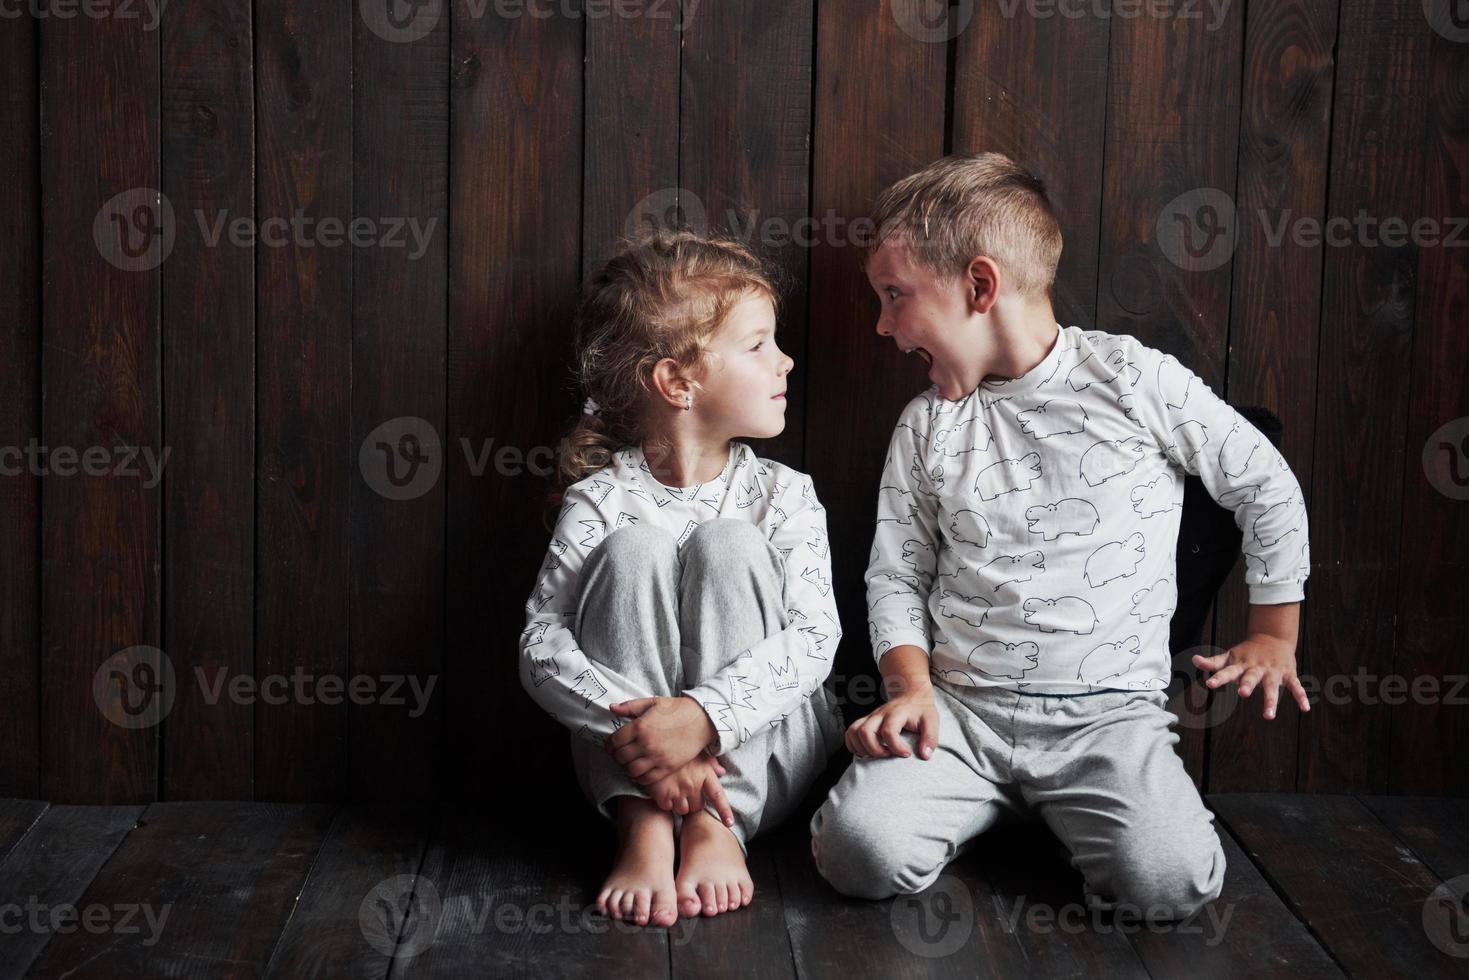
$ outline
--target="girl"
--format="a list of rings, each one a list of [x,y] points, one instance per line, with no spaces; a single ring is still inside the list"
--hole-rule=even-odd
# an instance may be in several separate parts
[[[825,517],[808,476],[756,455],[735,437],[772,438],[784,429],[786,378],[794,362],[775,344],[777,293],[758,260],[743,245],[686,232],[661,232],[628,245],[588,282],[577,320],[578,377],[589,397],[560,462],[559,514],[521,636],[522,683],[538,704],[570,730],[574,766],[584,793],[618,829],[619,851],[595,904],[604,915],[667,927],[683,916],[713,915],[750,904],[754,888],[744,862],[748,840],[788,816],[843,738],[844,725],[825,681],[841,634],[833,598]]]

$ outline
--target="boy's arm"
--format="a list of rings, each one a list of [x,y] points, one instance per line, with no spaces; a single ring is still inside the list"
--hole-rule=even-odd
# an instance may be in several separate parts
[[[541,708],[580,737],[598,743],[625,723],[609,711],[610,704],[649,695],[604,665],[592,660],[582,651],[572,628],[576,618],[579,576],[588,555],[600,543],[606,529],[605,517],[585,494],[569,489],[535,587],[525,607],[527,618],[519,643],[522,686]]]
[[[1188,473],[1196,474],[1212,497],[1231,512],[1243,534],[1242,549],[1246,562],[1245,577],[1250,603],[1246,638],[1220,655],[1192,658],[1197,666],[1216,672],[1205,684],[1213,689],[1238,678],[1240,695],[1248,697],[1257,685],[1265,686],[1263,717],[1274,718],[1280,685],[1284,684],[1304,712],[1310,705],[1296,673],[1295,654],[1298,636],[1300,606],[1310,569],[1307,514],[1300,485],[1284,458],[1263,433],[1174,358],[1140,345],[1136,362],[1143,368],[1136,403],[1143,423],[1154,433],[1167,456]]]
[[[786,628],[750,646],[704,682],[681,693],[700,703],[712,724],[718,744],[709,746],[710,753],[720,755],[748,740],[753,733],[775,723],[810,697],[829,675],[841,633],[833,588],[825,509],[817,499],[810,477],[801,473],[775,503],[777,517],[785,515],[771,533],[771,544],[784,554],[784,602],[788,620]]]
[[[937,565],[937,554],[941,541],[934,476],[925,469],[921,436],[906,417],[894,430],[881,478],[873,547],[865,577],[870,639],[880,671],[888,653],[904,646],[915,647],[924,655],[924,674],[932,645],[928,603]],[[912,655],[905,655],[905,667],[912,664]]]

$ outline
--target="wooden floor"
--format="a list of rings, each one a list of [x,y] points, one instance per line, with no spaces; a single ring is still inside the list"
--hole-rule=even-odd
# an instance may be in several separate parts
[[[612,923],[587,911],[611,851],[610,831],[561,836],[542,826],[508,835],[479,813],[415,814],[372,809],[244,803],[163,803],[146,806],[83,807],[0,800],[0,977],[269,976],[549,976],[943,977],[1428,977],[1469,975],[1469,800],[1225,793],[1212,797],[1229,860],[1225,893],[1194,920],[1162,926],[1086,913],[1080,883],[1055,838],[1037,824],[994,830],[923,895],[894,902],[851,901],[836,895],[814,871],[801,818],[751,847],[757,901],[740,912],[659,930]]]

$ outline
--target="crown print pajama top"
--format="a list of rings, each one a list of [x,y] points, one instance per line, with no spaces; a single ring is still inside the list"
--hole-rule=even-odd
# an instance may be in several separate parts
[[[948,401],[933,387],[907,404],[892,435],[880,486],[876,532],[866,579],[870,635],[877,660],[896,645],[914,644],[930,654],[931,670],[950,684],[997,687],[1046,695],[1167,688],[1170,678],[1169,623],[1177,603],[1175,555],[1186,474],[1197,474],[1215,501],[1232,511],[1242,534],[1250,602],[1271,605],[1301,600],[1310,567],[1306,511],[1298,480],[1266,437],[1179,361],[1128,336],[1064,326],[1047,357],[1022,378],[983,383],[963,400]]]
[[[683,692],[701,704],[717,728],[720,755],[747,741],[760,727],[777,723],[815,691],[831,673],[833,655],[841,636],[832,586],[825,513],[808,476],[775,461],[759,458],[747,444],[734,441],[724,471],[712,481],[687,488],[669,488],[655,479],[639,446],[618,450],[609,465],[568,488],[548,552],[526,609],[527,623],[520,640],[522,680],[526,689],[543,709],[583,739],[599,742],[624,722],[609,712],[610,704],[650,695],[584,654],[574,633],[580,569],[604,538],[629,525],[654,525],[667,529],[681,548],[701,523],[719,517],[751,522],[765,534],[784,560],[786,628],[743,650],[730,650],[726,665],[706,681]],[[642,584],[633,580],[625,587],[635,589]]]

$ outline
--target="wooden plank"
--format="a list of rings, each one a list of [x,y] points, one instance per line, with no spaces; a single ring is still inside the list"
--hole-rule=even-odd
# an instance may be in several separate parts
[[[0,263],[10,284],[0,301],[0,358],[17,368],[0,396],[0,446],[7,447],[0,487],[0,679],[0,697],[15,708],[0,721],[0,795],[38,796],[40,783],[39,730],[39,554],[38,549],[40,480],[15,452],[40,435],[40,202],[38,169],[39,103],[35,18],[26,16],[0,37],[0,91],[0,136],[11,149],[0,164],[0,186],[4,195],[0,216]]]
[[[251,798],[253,794],[253,710],[249,704],[226,696],[210,698],[205,687],[229,678],[254,675],[254,402],[255,314],[254,248],[229,236],[228,222],[254,218],[254,115],[250,8],[221,0],[168,8],[162,22],[162,123],[163,191],[174,207],[177,229],[163,299],[164,428],[172,451],[164,503],[164,647],[175,670],[176,693],[163,738],[163,785],[168,799]]]
[[[406,921],[413,936],[432,935],[414,947],[417,954],[395,959],[392,975],[468,976],[669,977],[669,942],[688,935],[690,919],[670,928],[643,927],[599,916],[593,904],[611,854],[609,834],[582,833],[558,837],[556,847],[529,849],[509,848],[485,835],[483,815],[457,810],[447,815],[428,851],[414,887],[423,921]],[[534,839],[537,829],[523,824],[515,830]]]
[[[265,0],[255,6],[258,139],[257,212],[262,222],[311,218],[313,232],[277,234],[276,245],[257,248],[258,407],[256,681],[263,686],[300,673],[313,685],[325,677],[346,677],[348,669],[349,484],[360,477],[350,418],[352,255],[346,247],[326,245],[318,223],[331,219],[345,223],[352,218],[351,100],[353,8],[338,5],[322,12],[299,0]],[[276,800],[341,799],[347,782],[348,705],[338,697],[329,703],[312,685],[310,699],[274,689],[255,702],[257,796]]]
[[[822,447],[806,461],[824,506],[832,543],[833,585],[841,621],[848,624],[836,665],[838,695],[847,696],[841,676],[876,674],[865,630],[852,626],[866,622],[864,575],[875,523],[878,484],[888,441],[901,408],[929,384],[922,362],[900,355],[890,340],[876,334],[877,299],[860,267],[853,247],[832,237],[815,246],[810,259],[810,350],[820,352],[808,365],[807,444]],[[916,5],[908,0],[885,0],[879,5],[849,1],[818,4],[816,36],[812,213],[831,220],[849,244],[881,189],[943,156],[944,148],[945,44],[922,40],[899,24],[898,13],[910,28]]]
[[[33,16],[23,15],[0,33],[0,141],[8,148],[0,162],[0,269],[4,269],[6,288],[0,292],[0,363],[7,365],[7,383],[0,391],[0,508],[0,701],[9,707],[0,716],[0,796],[34,797],[40,794],[40,554],[38,550],[40,479],[17,453],[40,435],[41,373],[41,277],[37,23]]]
[[[1359,214],[1376,220],[1417,214],[1422,204],[1422,152],[1430,29],[1419,2],[1342,0],[1327,213],[1330,219],[1355,223],[1336,232],[1343,245],[1326,249],[1310,507],[1313,573],[1305,616],[1311,641],[1307,670],[1325,684],[1360,673],[1380,677],[1394,670],[1394,620],[1398,590],[1404,454],[1417,455],[1419,446],[1405,450],[1418,248],[1387,244],[1376,234],[1356,231]],[[1298,790],[1312,792],[1385,791],[1389,784],[1389,711],[1372,681],[1350,683],[1347,698],[1323,698],[1301,726]],[[1391,515],[1381,520],[1362,520],[1364,514]]]
[[[1445,881],[1469,874],[1469,799],[1442,797],[1360,796],[1359,801],[1375,815],[1426,864],[1440,880]]]
[[[152,804],[78,900],[78,904],[110,908],[137,907],[138,931],[76,932],[64,942],[49,943],[31,972],[34,977],[85,977],[209,975],[256,976],[262,974],[330,826],[335,809],[319,805],[185,802]]]
[[[349,605],[352,675],[373,679],[376,696],[349,704],[352,799],[419,799],[429,792],[443,753],[436,739],[441,726],[445,515],[443,465],[448,221],[449,20],[445,11],[419,36],[422,27],[402,36],[365,17],[354,18],[354,214],[376,223],[374,244],[353,249],[352,440],[363,472],[350,482],[351,558]]]
[[[809,1],[776,5],[733,3],[700,4],[688,18],[683,37],[679,130],[679,185],[698,203],[711,229],[731,234],[753,247],[779,270],[783,286],[778,344],[796,363],[789,375],[785,431],[772,440],[750,440],[757,453],[804,470],[804,424],[808,369],[807,298],[808,263],[813,241],[820,232],[809,213],[813,4]]]
[[[450,260],[447,415],[448,540],[445,672],[446,742],[458,772],[502,771],[511,782],[541,787],[548,810],[579,798],[567,759],[566,730],[540,712],[522,690],[517,648],[526,603],[550,536],[543,519],[546,470],[556,465],[547,455],[563,434],[569,410],[545,379],[563,376],[571,343],[571,315],[578,284],[580,229],[566,215],[581,180],[583,22],[576,18],[474,17],[468,0],[454,9],[450,192],[453,245]],[[459,784],[468,796],[501,800],[497,781],[473,779]],[[495,738],[486,738],[482,718],[501,719]],[[505,449],[503,471],[493,460]]]
[[[167,698],[107,685],[110,658],[120,654],[128,669],[141,659],[158,659],[161,489],[135,446],[161,461],[164,448],[160,422],[159,271],[173,223],[159,198],[159,39],[136,19],[85,17],[43,19],[42,185],[44,342],[41,430],[49,476],[41,482],[42,544],[41,796],[56,802],[137,802],[155,798],[158,773],[158,720]],[[94,697],[93,681],[100,676],[101,695],[143,710],[131,724],[113,723]]]
[[[758,837],[750,846],[746,862],[756,891],[752,904],[734,912],[707,918],[702,917],[682,919],[670,931],[671,975],[677,977],[746,977],[752,980],[796,976],[790,945],[786,937],[785,914],[776,864],[788,858],[769,837]]]
[[[1129,920],[1127,911],[1116,922],[1088,911],[1081,874],[1070,866],[1068,852],[1052,832],[1037,820],[1026,820],[986,832],[961,861],[981,871],[994,895],[989,912],[1012,933],[1024,957],[1025,969],[1013,975],[1143,977],[1149,976],[1123,929],[1130,925],[1140,927],[1141,909]]]
[[[1469,231],[1451,226],[1469,214],[1469,191],[1463,179],[1464,163],[1469,157],[1469,98],[1462,81],[1469,68],[1469,39],[1461,27],[1452,37],[1434,33],[1428,55],[1423,185],[1418,213],[1439,225],[1439,235],[1458,244],[1426,244],[1418,252],[1411,384],[1403,459],[1402,539],[1399,558],[1394,672],[1417,684],[1420,677],[1435,677],[1438,694],[1388,706],[1392,763],[1388,786],[1393,793],[1469,794],[1469,767],[1441,747],[1469,744],[1469,670],[1461,652],[1465,618],[1462,605],[1442,598],[1465,595],[1469,585],[1469,523],[1462,518],[1469,486],[1469,390],[1462,370],[1450,366],[1469,362],[1469,343],[1458,327],[1469,299],[1469,265],[1463,258]]]
[[[431,830],[430,820],[423,814],[390,807],[354,808],[339,811],[303,885],[294,910],[276,946],[265,975],[281,977],[320,976],[330,974],[363,978],[387,977],[392,953],[381,948],[387,933],[373,930],[386,920],[372,918],[380,907],[373,901],[377,895],[393,895],[398,882],[417,876]]]
[[[1320,162],[1329,158],[1337,4],[1296,0],[1268,0],[1251,8],[1244,42],[1245,60],[1235,217],[1236,243],[1229,329],[1228,396],[1232,404],[1266,406],[1283,421],[1282,452],[1310,500],[1323,251],[1321,243],[1301,244],[1291,233],[1271,242],[1283,222],[1323,219],[1326,173]],[[1278,718],[1266,724],[1261,717],[1261,699],[1252,696],[1209,732],[1209,788],[1213,791],[1256,790],[1287,791],[1295,788],[1299,716],[1293,700],[1284,697]],[[1248,621],[1248,596],[1243,577],[1243,559],[1238,557],[1234,571],[1218,597],[1215,642],[1223,649],[1245,638]],[[1305,612],[1296,660],[1300,671],[1309,669],[1311,654],[1304,636]]]
[[[0,799],[0,861],[4,858],[10,851],[31,829],[45,812],[49,804],[38,800]]]
[[[99,921],[110,924],[120,933],[126,911],[110,907],[103,910],[79,901],[88,885],[133,827],[144,810],[141,806],[84,807],[63,805],[47,808],[22,840],[0,861],[0,908],[20,910],[17,914],[7,914],[6,928],[0,931],[0,979],[20,978],[55,936],[55,945],[68,945],[79,930],[91,929]],[[146,931],[142,916],[132,913],[139,926]]]
[[[631,232],[685,223],[676,215],[679,191],[678,158],[680,31],[683,15],[680,2],[629,8],[632,16],[587,16],[585,40],[585,163],[582,216],[582,276],[588,275],[617,249],[618,240]],[[691,225],[699,224],[695,213]]]
[[[1225,885],[1218,899],[1185,921],[1159,930],[1147,929],[1130,935],[1132,943],[1152,977],[1185,976],[1200,979],[1232,980],[1237,977],[1332,978],[1345,976],[1340,968],[1281,899],[1229,831],[1220,826],[1219,833],[1226,857]]]
[[[810,852],[810,836],[805,821],[797,821],[780,831],[778,872],[787,929],[798,975],[802,978],[1029,976],[1026,952],[1002,912],[1004,903],[975,863],[963,859],[950,864],[932,886],[916,895],[871,902],[840,895],[820,876]]]
[[[1209,798],[1217,814],[1293,910],[1350,976],[1462,977],[1462,960],[1453,960],[1431,945],[1424,930],[1424,905],[1439,883],[1435,875],[1354,797],[1337,795],[1215,794]]]
[[[956,37],[953,121],[953,152],[1001,151],[1042,178],[1065,237],[1052,300],[1058,322],[1090,329],[1096,322],[1097,269],[1108,70],[1110,16],[1008,16],[1004,4],[973,4],[973,20]]]

